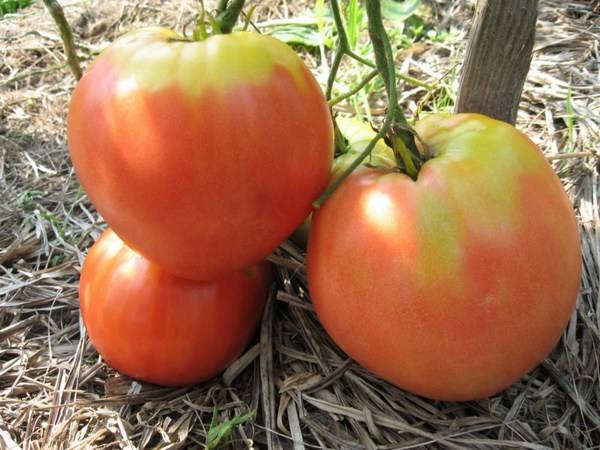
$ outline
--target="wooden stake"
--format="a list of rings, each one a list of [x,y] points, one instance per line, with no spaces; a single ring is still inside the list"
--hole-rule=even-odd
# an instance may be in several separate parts
[[[455,112],[479,112],[515,125],[520,97],[530,64],[535,36],[538,0],[478,0],[474,22],[472,26],[461,77]]]

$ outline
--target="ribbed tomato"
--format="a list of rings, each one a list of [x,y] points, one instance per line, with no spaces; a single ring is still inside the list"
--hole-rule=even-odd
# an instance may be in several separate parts
[[[68,143],[75,170],[87,194],[109,225],[129,246],[174,274],[188,278],[209,280],[228,271],[245,267],[263,260],[301,223],[311,210],[311,204],[328,183],[333,155],[333,138],[331,118],[321,89],[307,67],[288,46],[271,37],[245,32],[212,36],[201,42],[189,42],[171,30],[152,28],[130,33],[118,40],[99,56],[78,84],[73,94],[68,115]]]
[[[416,181],[393,170],[364,170],[348,178],[313,216],[308,247],[308,276],[312,299],[321,322],[340,347],[365,367],[400,387],[437,400],[469,400],[483,398],[504,389],[542,361],[555,346],[573,310],[580,281],[580,247],[576,220],[570,203],[559,180],[537,147],[514,127],[477,114],[432,115],[415,126],[422,142],[433,157],[423,165]]]
[[[258,323],[271,280],[270,266],[265,263],[228,274],[216,280],[207,282],[184,279],[171,275],[127,247],[112,230],[107,230],[91,249],[84,262],[80,283],[80,301],[82,315],[92,344],[107,362],[116,369],[135,378],[161,385],[176,386],[198,382],[213,377],[230,364],[245,349]]]

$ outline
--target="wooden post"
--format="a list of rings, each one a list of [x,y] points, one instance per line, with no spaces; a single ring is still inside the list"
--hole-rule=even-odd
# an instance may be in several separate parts
[[[515,125],[517,112],[522,90],[530,65],[535,34],[538,0],[478,0],[474,21],[471,30],[461,77],[455,112],[479,112]]]

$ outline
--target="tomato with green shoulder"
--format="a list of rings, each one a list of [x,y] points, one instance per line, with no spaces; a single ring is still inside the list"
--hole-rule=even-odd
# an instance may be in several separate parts
[[[126,34],[111,45],[97,58],[75,88],[68,113],[68,145],[77,176],[90,199],[109,225],[129,246],[174,274],[191,279],[207,280],[263,260],[301,223],[311,210],[311,205],[327,185],[333,156],[333,134],[331,118],[322,90],[308,68],[288,46],[271,37],[245,31],[213,36],[201,41],[188,41],[173,31],[161,28],[149,28]]]
[[[556,174],[540,150],[526,136],[508,124],[478,114],[431,115],[415,125],[421,152],[432,157],[423,164],[416,180],[391,168],[365,169],[348,177],[313,216],[307,252],[308,280],[313,303],[321,323],[339,346],[358,362],[385,379],[411,392],[439,400],[475,400],[500,392],[536,366],[555,347],[573,311],[580,283],[581,257],[577,222],[570,202]]]

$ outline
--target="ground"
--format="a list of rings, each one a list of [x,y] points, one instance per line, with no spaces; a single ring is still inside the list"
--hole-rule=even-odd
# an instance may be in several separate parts
[[[229,438],[231,448],[291,448],[293,435],[296,448],[544,448],[569,449],[600,448],[600,361],[600,267],[598,145],[600,133],[599,8],[595,1],[541,0],[534,57],[521,102],[517,126],[535,141],[551,160],[573,203],[580,226],[584,268],[578,306],[556,350],[540,366],[504,392],[483,401],[460,404],[428,401],[393,387],[352,362],[333,344],[319,325],[307,294],[304,253],[289,241],[270,259],[277,264],[278,279],[253,346],[222,375],[204,384],[176,389],[139,383],[121,375],[103,363],[91,345],[80,320],[77,288],[82,259],[105,225],[80,189],[69,159],[66,145],[65,120],[74,80],[66,67],[59,36],[41,1],[0,19],[0,448],[23,449],[120,448],[192,448],[204,443],[215,409],[219,424],[256,409],[256,418],[234,428]],[[431,89],[403,82],[399,84],[402,106],[413,115],[422,109],[451,109],[473,7],[472,0],[424,2],[418,14],[425,18],[392,34],[400,44],[397,70],[432,85]],[[117,35],[142,25],[160,24],[180,30],[188,27],[196,13],[197,1],[117,1],[63,1],[84,66]],[[260,1],[252,17],[263,32],[277,25],[298,26],[298,18],[309,18],[315,6],[302,1]],[[385,107],[374,83],[354,100],[336,105],[337,113],[379,118]],[[297,47],[319,80],[325,82],[331,55],[326,49]],[[339,95],[359,80],[361,72],[348,63],[336,88]]]

